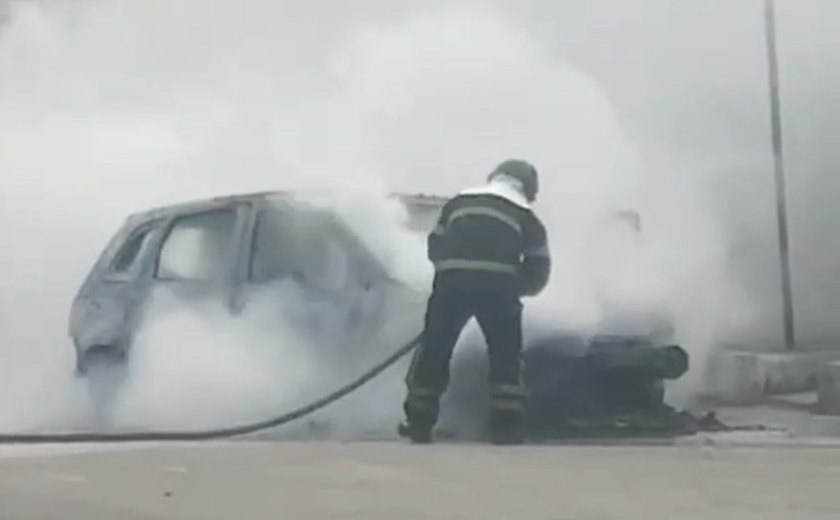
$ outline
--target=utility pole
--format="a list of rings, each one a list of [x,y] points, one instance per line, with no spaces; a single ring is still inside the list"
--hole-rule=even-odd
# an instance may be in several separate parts
[[[792,291],[790,259],[790,246],[788,222],[787,200],[781,110],[779,70],[778,62],[775,0],[765,0],[765,24],[769,78],[772,134],[772,144],[774,156],[774,164],[779,252],[782,296],[785,346],[789,350],[793,350],[796,344],[795,321]]]

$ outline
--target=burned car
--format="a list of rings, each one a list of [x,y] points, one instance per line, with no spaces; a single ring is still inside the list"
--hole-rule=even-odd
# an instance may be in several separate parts
[[[415,287],[396,277],[359,234],[329,207],[289,193],[262,193],[220,198],[170,206],[130,216],[109,243],[84,282],[71,308],[70,333],[76,352],[76,372],[89,380],[96,394],[109,393],[118,381],[121,368],[131,361],[132,343],[143,322],[151,293],[160,287],[177,294],[185,306],[194,298],[215,299],[234,317],[248,309],[250,294],[278,280],[290,280],[300,288],[306,300],[327,302],[340,319],[341,341],[357,350],[341,361],[356,363],[360,371],[416,334],[422,323],[429,286]],[[683,415],[664,404],[663,380],[680,378],[688,369],[688,356],[681,347],[645,337],[557,330],[549,323],[527,332],[523,358],[526,384],[531,392],[526,420],[531,437],[548,437],[576,432],[591,436],[597,431],[683,433],[689,426]],[[461,349],[454,363],[455,377],[446,398],[448,415],[479,424],[486,405],[486,361],[483,348]],[[394,196],[409,212],[406,232],[423,235],[433,227],[444,200],[436,196]],[[301,318],[312,321],[314,332],[319,329],[318,314]]]
[[[72,304],[69,333],[76,350],[76,372],[89,380],[97,395],[111,390],[125,365],[131,361],[132,345],[144,321],[152,293],[162,288],[175,295],[182,306],[194,301],[218,301],[233,318],[247,311],[254,294],[280,279],[295,283],[302,300],[329,306],[331,319],[340,321],[342,342],[388,347],[416,334],[420,324],[425,293],[396,280],[353,230],[322,204],[313,202],[314,196],[301,197],[285,193],[260,193],[180,204],[131,215],[112,238],[89,273]],[[309,330],[317,332],[324,325],[315,305],[312,311],[299,319],[310,322]],[[379,355],[374,347],[367,358],[364,352],[351,358],[362,364]]]

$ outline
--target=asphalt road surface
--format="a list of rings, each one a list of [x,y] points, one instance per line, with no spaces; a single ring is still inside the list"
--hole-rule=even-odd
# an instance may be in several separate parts
[[[835,446],[712,446],[699,443],[668,447],[614,447],[554,446],[501,448],[481,445],[412,446],[399,443],[353,443],[233,442],[206,444],[57,447],[0,446],[0,520],[211,519],[256,520],[350,519],[391,520],[438,519],[651,520],[712,519],[717,520],[840,519],[840,450]]]

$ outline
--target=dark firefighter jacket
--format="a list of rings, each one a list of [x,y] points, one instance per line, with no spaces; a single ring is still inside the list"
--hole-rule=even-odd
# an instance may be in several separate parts
[[[541,221],[532,211],[524,198],[503,186],[491,184],[485,187],[466,191],[449,200],[443,207],[436,226],[428,237],[428,257],[434,263],[437,274],[454,272],[478,274],[488,280],[511,281],[519,296],[533,296],[541,292],[548,282],[551,266],[546,231]]]

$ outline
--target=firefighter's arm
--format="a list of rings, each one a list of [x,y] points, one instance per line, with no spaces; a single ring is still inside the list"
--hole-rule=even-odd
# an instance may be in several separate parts
[[[551,260],[546,230],[540,221],[535,216],[534,221],[526,235],[525,246],[520,270],[523,296],[536,296],[544,290],[548,283],[551,272]]]
[[[429,234],[427,238],[427,255],[429,260],[434,262],[440,257],[442,242],[446,232],[446,223],[449,211],[449,204],[447,203],[442,209],[437,221],[434,229]]]

